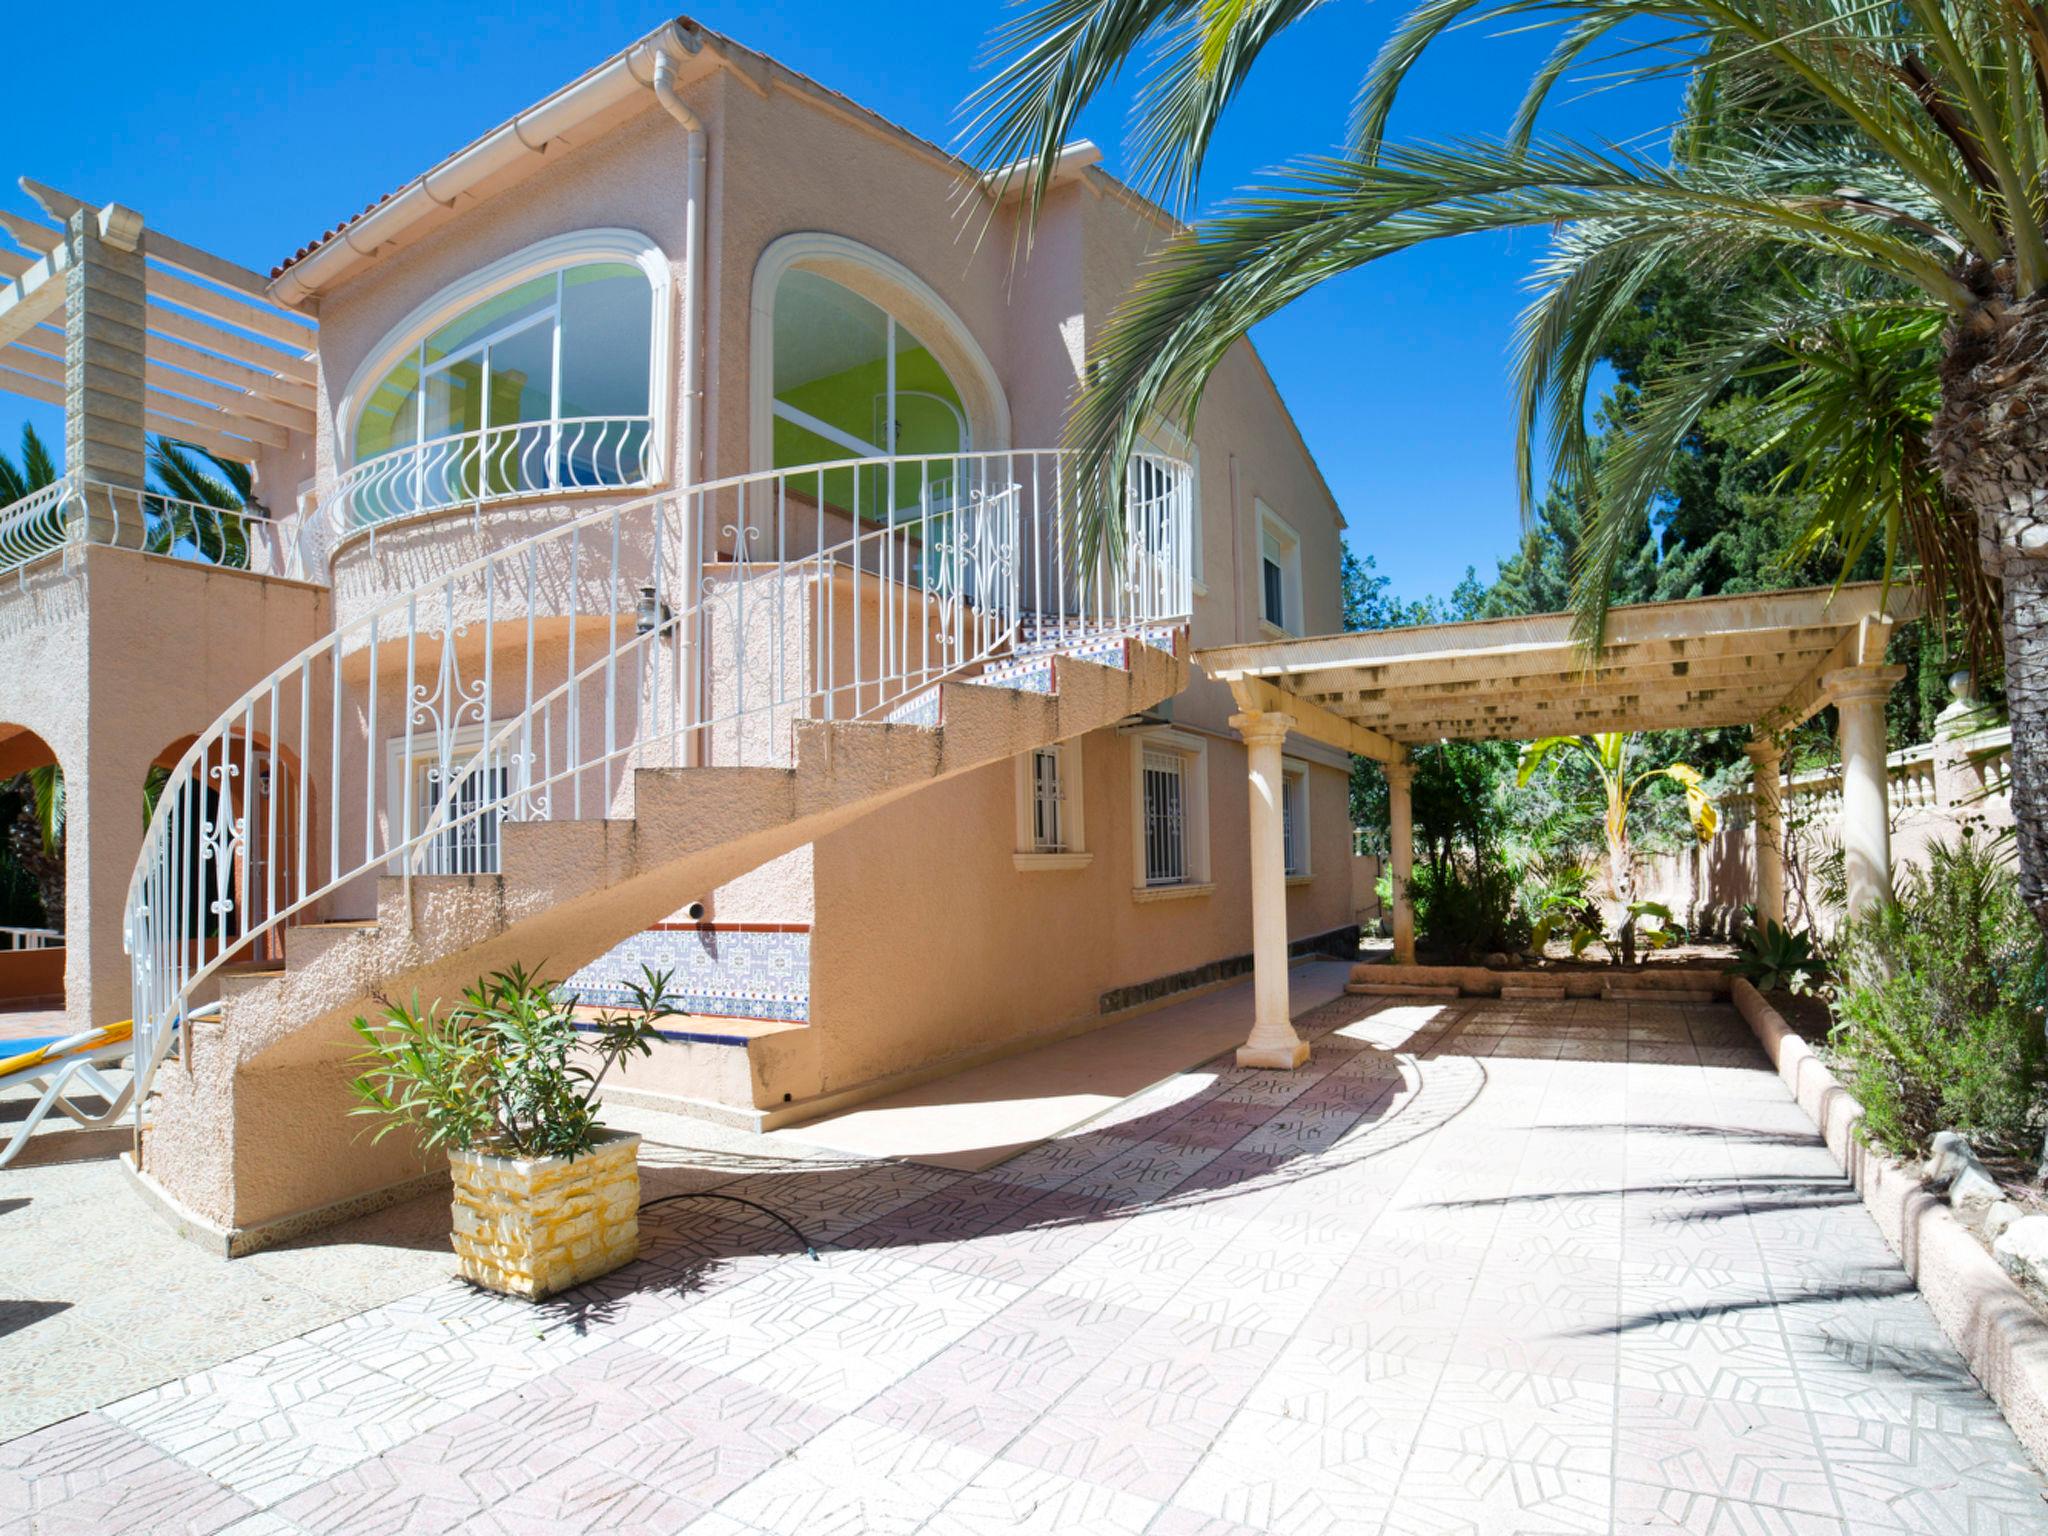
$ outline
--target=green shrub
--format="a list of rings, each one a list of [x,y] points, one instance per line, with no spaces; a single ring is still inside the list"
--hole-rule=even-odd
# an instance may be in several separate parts
[[[596,1094],[606,1073],[629,1055],[650,1055],[657,1020],[672,1008],[666,997],[669,976],[648,970],[641,984],[629,984],[632,1007],[604,1010],[580,1026],[571,1000],[555,982],[541,981],[516,966],[469,987],[460,1003],[448,1011],[387,1003],[381,1026],[358,1017],[352,1025],[366,1047],[352,1061],[363,1072],[351,1085],[359,1105],[351,1112],[377,1121],[373,1141],[403,1127],[417,1133],[424,1148],[472,1149],[516,1157],[579,1156],[594,1148],[598,1132]]]
[[[1928,866],[1907,873],[1899,898],[1846,929],[1837,956],[1842,977],[1831,1044],[1847,1068],[1847,1084],[1866,1109],[1866,1130],[1877,1143],[1900,1155],[1920,1155],[1936,1130],[1959,1129],[1983,1150],[2027,1155],[2039,1150],[2048,1083],[2048,1050],[2043,1037],[2044,951],[2042,932],[2020,897],[2016,878],[1995,847],[1965,831],[1955,845],[1930,848]]]
[[[1528,926],[1518,907],[1515,875],[1502,864],[1490,860],[1473,866],[1454,860],[1417,865],[1410,880],[1418,937],[1430,950],[1460,961],[1474,961],[1491,952],[1515,952],[1528,938]]]
[[[1789,930],[1774,920],[1746,930],[1732,971],[1750,980],[1762,992],[1789,990],[1796,994],[1807,994],[1825,973],[1825,962],[1818,953],[1809,930]]]

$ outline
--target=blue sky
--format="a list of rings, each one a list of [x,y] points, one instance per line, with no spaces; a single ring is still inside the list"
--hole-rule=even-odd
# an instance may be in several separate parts
[[[25,6],[8,21],[15,57],[43,61],[9,79],[9,131],[0,206],[35,212],[11,180],[23,173],[93,200],[124,200],[159,228],[259,269],[674,14],[654,5],[358,3],[345,7],[103,5],[92,10],[92,43],[71,6]],[[1347,514],[1355,547],[1374,556],[1403,596],[1447,592],[1470,563],[1488,575],[1518,535],[1506,353],[1541,236],[1456,241],[1384,262],[1323,288],[1256,332],[1256,340]],[[989,29],[1004,12],[994,0],[704,0],[691,14],[931,138],[947,143]],[[1355,84],[1403,7],[1399,0],[1335,0],[1272,50],[1217,142],[1202,193],[1211,202],[1263,167],[1338,143]],[[1437,140],[1504,128],[1542,39],[1465,33],[1417,76],[1394,126],[1399,137]],[[1556,122],[1577,136],[1623,141],[1661,128],[1672,103],[1608,94],[1567,102]],[[0,393],[0,443],[12,450],[24,418],[58,441],[59,414]],[[1122,96],[1083,125],[1118,170],[1124,129]]]

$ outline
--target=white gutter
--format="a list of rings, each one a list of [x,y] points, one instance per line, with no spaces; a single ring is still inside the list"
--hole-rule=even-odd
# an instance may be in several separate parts
[[[270,292],[279,304],[300,306],[424,218],[454,206],[460,197],[532,155],[538,155],[593,116],[618,105],[652,85],[659,62],[678,48],[694,53],[702,41],[671,23],[547,98],[411,182],[271,280]]]

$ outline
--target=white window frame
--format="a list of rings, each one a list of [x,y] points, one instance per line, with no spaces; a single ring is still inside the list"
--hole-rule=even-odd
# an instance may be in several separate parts
[[[427,796],[424,776],[438,767],[441,756],[440,738],[430,731],[414,735],[409,765],[405,754],[406,740],[403,734],[387,739],[385,773],[388,844],[394,847],[406,837],[403,787],[409,778],[415,787],[411,833],[417,837],[436,808]],[[487,722],[459,727],[449,736],[448,753],[450,765],[459,770],[471,760],[503,722]],[[479,859],[480,868],[433,872],[490,875],[500,872],[504,815],[499,812],[495,826],[495,845]],[[396,854],[387,860],[386,874],[402,876],[407,858]],[[508,771],[509,763],[503,756],[493,767],[499,772]]]
[[[1310,809],[1312,784],[1309,775],[1310,763],[1300,758],[1282,757],[1282,776],[1283,846],[1286,878],[1289,884],[1305,884],[1313,880],[1313,866]]]
[[[1129,759],[1133,900],[1144,902],[1204,896],[1214,893],[1210,860],[1208,738],[1168,727],[1150,726],[1129,731]],[[1171,883],[1149,883],[1147,877],[1147,823],[1145,799],[1145,759],[1148,752],[1171,753],[1182,759],[1182,879]]]
[[[337,410],[339,473],[354,465],[356,436],[363,403],[398,363],[444,325],[501,292],[540,276],[580,266],[607,262],[638,265],[650,284],[649,411],[650,420],[649,469],[644,484],[658,484],[664,479],[668,453],[672,297],[675,286],[668,257],[652,238],[636,230],[606,227],[566,232],[520,249],[463,276],[424,301],[389,330],[352,373]],[[583,487],[587,490],[617,491],[618,487]]]
[[[1020,872],[1045,872],[1080,869],[1092,864],[1093,854],[1087,847],[1082,740],[1077,739],[1029,750],[1016,758],[1016,819],[1013,863]],[[1035,771],[1037,756],[1048,751],[1056,757],[1060,796],[1061,844],[1058,848],[1043,847],[1037,835],[1037,786]]]
[[[1162,418],[1156,418],[1138,436],[1136,446],[1141,451],[1147,451],[1186,462],[1190,469],[1188,536],[1191,542],[1191,576],[1194,596],[1206,596],[1208,591],[1204,576],[1200,459],[1199,448],[1189,436]]]
[[[1274,635],[1298,635],[1304,633],[1303,592],[1300,536],[1296,529],[1262,500],[1255,497],[1256,520],[1255,571],[1260,624],[1267,633]],[[1275,563],[1281,572],[1281,613],[1277,618],[1267,611],[1265,574],[1267,537],[1271,535],[1279,558]]]

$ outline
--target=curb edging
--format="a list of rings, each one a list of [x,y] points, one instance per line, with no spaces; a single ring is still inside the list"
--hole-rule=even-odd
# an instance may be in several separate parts
[[[1940,1197],[1924,1186],[1916,1171],[1866,1144],[1858,1133],[1864,1108],[1838,1081],[1811,1048],[1746,979],[1735,978],[1730,996],[1802,1110],[1808,1115],[1949,1338],[2037,1463],[2048,1467],[2048,1325],[2006,1273]]]

